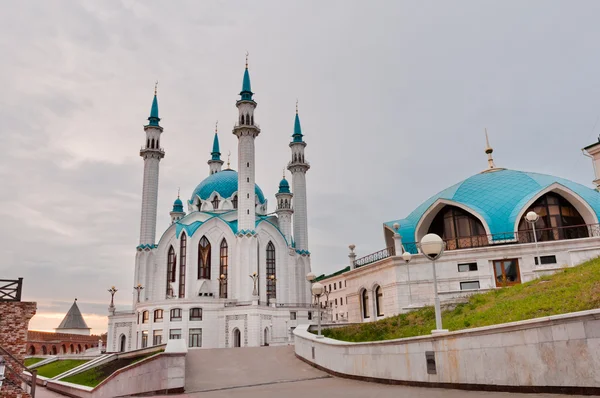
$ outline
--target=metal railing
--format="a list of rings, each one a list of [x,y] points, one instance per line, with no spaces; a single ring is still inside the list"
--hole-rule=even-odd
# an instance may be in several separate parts
[[[12,362],[17,364],[18,366],[31,373],[31,380],[28,380],[22,376],[22,372],[14,369],[0,356],[0,362],[4,360],[5,374],[6,370],[10,371],[16,378],[24,383],[31,388],[29,392],[32,398],[35,398],[37,374],[37,369],[30,370],[7,350],[0,346],[0,353],[10,358]],[[2,375],[0,375],[3,379],[1,380],[5,383],[8,381],[7,378]]]
[[[445,250],[456,250],[501,245],[512,244],[535,243],[533,230],[522,230],[515,232],[508,232],[492,234],[452,238],[444,238],[445,246]],[[536,229],[535,233],[537,238],[537,242],[543,242],[595,237],[600,237],[600,224],[583,224],[574,226]],[[403,242],[404,250],[414,253],[418,253],[418,242]]]
[[[0,279],[0,301],[12,301],[16,302],[21,301],[22,286],[23,278],[19,278],[16,280],[8,280]]]
[[[354,264],[356,268],[364,266],[378,261],[395,255],[395,247],[389,247],[379,251],[360,258],[355,260]]]

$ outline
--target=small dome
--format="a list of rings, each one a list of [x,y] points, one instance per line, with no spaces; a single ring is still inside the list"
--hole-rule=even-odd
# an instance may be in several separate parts
[[[183,204],[179,197],[174,201],[173,208],[172,212],[183,212]]]
[[[238,190],[238,174],[235,170],[227,169],[211,175],[202,181],[194,190],[189,203],[193,203],[197,195],[202,200],[210,200],[213,193],[216,192],[223,198],[230,199]],[[265,198],[263,193],[259,186],[255,184],[255,193],[260,204],[265,204]]]
[[[279,192],[277,193],[290,193],[290,189],[288,181],[284,178],[280,181],[279,186]]]

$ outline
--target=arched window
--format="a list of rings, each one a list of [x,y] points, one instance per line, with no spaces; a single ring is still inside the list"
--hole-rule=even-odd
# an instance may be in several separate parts
[[[145,310],[147,311],[143,311],[142,316],[142,323],[144,324],[149,322],[149,311]]]
[[[210,279],[211,263],[211,247],[210,243],[204,235],[200,240],[198,247],[198,279]]]
[[[36,351],[35,352],[35,347],[32,345],[31,345],[28,351],[28,355],[35,355]]]
[[[242,115],[240,115],[240,124],[242,124],[243,126],[244,122],[244,116]]]
[[[377,317],[380,317],[384,315],[383,310],[383,294],[381,286],[377,286],[374,291],[376,303],[376,309]]]
[[[219,298],[227,298],[227,289],[228,267],[228,247],[227,243],[225,239],[223,239],[220,246],[220,283]]]
[[[153,138],[151,141],[151,148],[154,149],[155,145],[154,146],[155,142]]]
[[[587,227],[583,218],[577,210],[564,198],[555,193],[547,193],[534,202],[527,210],[520,221],[519,226],[519,242],[534,242],[533,233],[531,224],[525,220],[525,216],[529,211],[533,211],[538,214],[539,218],[535,225],[536,233],[538,241],[547,241],[590,237]]]
[[[77,347],[77,352],[80,353],[82,352],[82,349],[80,344],[78,344]]]
[[[166,292],[167,297],[172,297],[173,293],[172,282],[175,282],[176,272],[175,274],[176,266],[176,257],[174,247],[170,246],[168,253],[167,271]]]
[[[72,344],[70,345],[70,349],[69,353],[73,354],[75,351],[74,345]]]
[[[430,225],[428,233],[434,233],[442,237],[446,244],[446,250],[450,250],[482,246],[486,246],[489,242],[483,225],[479,219],[459,208],[454,206],[445,206],[435,217]]]
[[[241,347],[241,333],[239,329],[237,328],[236,327],[233,331],[233,337],[234,347]]]
[[[185,288],[186,266],[186,262],[187,240],[186,233],[182,232],[180,239],[180,262],[179,285],[179,298],[185,298]]]
[[[126,348],[126,336],[123,334],[121,334],[120,339],[120,344],[119,351],[121,352],[125,352]]]
[[[362,291],[361,296],[361,303],[362,307],[363,319],[366,319],[370,318],[370,313],[368,292],[366,289]]]
[[[249,114],[246,114],[246,123],[247,125],[250,124],[250,119]]]
[[[253,114],[251,117],[251,125],[255,125],[254,124]]]
[[[201,211],[202,203],[200,199],[199,198],[197,205],[198,211]]]
[[[238,207],[238,196],[236,195],[234,195],[232,202],[234,210],[235,209],[239,208]]]
[[[51,349],[52,356],[53,355],[57,355],[57,350],[56,346],[53,345]]]
[[[214,210],[218,209],[219,203],[220,202],[218,197],[219,196],[215,195],[211,203],[212,203],[213,207]]]
[[[67,353],[67,349],[65,344],[64,343],[61,347],[61,354],[65,354]]]
[[[42,355],[47,355],[47,349],[45,345],[44,345],[40,348],[42,348]]]
[[[150,140],[148,137],[147,142],[147,148],[151,147],[150,146]]]
[[[267,298],[276,298],[276,290],[275,286],[276,282],[276,266],[275,247],[271,241],[267,244],[266,253],[266,258],[267,290]]]

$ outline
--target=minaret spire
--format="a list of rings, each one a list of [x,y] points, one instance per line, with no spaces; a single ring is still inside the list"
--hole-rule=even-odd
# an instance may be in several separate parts
[[[487,131],[487,128],[485,128],[486,143],[486,147],[485,152],[487,154],[488,158],[488,163],[489,169],[495,169],[496,167],[494,163],[492,155],[493,151],[493,149],[490,145],[489,143],[489,139]]]
[[[221,154],[219,146],[218,133],[218,120],[215,125],[215,132],[213,142],[213,146],[211,154],[211,158],[208,162],[209,167],[209,171],[211,175],[215,173],[220,172],[223,164],[223,162],[220,157]]]
[[[304,152],[306,145],[303,138],[298,111],[298,105],[296,102],[296,110],[294,126],[294,133],[292,136],[292,141],[289,145],[292,153],[292,159],[288,165],[288,169],[292,174],[292,183],[294,198],[294,205],[293,222],[295,246],[298,253],[308,255],[307,205],[306,182],[306,173],[311,166],[305,161]]]

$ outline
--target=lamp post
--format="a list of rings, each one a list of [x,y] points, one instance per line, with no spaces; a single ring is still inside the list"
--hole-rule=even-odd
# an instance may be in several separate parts
[[[434,292],[435,315],[436,321],[436,330],[432,331],[432,333],[439,332],[447,332],[447,330],[442,329],[442,323],[440,303],[438,294],[435,261],[443,255],[444,245],[444,241],[437,234],[427,234],[421,239],[420,246],[422,252],[428,259],[432,261],[433,274]]]
[[[406,264],[407,273],[407,277],[409,294],[409,306],[413,305],[412,304],[412,297],[411,286],[410,273],[409,264],[412,258],[412,254],[408,251],[403,251],[405,252],[401,255]]]
[[[269,291],[269,281],[272,285],[274,290],[275,288],[275,284],[277,280],[274,274],[272,274],[267,277],[267,283],[268,281],[267,288],[267,305],[269,305],[270,292]],[[275,296],[276,298],[276,295]]]
[[[314,282],[311,288],[312,293],[316,296],[318,301],[317,310],[318,331],[317,338],[322,338],[321,331],[321,324],[320,303],[320,296],[323,294],[324,288],[322,284],[318,282]]]
[[[110,306],[108,307],[113,308],[114,306],[114,294],[119,290],[114,287],[116,286],[111,286],[111,288],[107,290],[111,295],[111,299]]]
[[[257,272],[253,272],[253,274],[249,275],[250,277],[253,281],[253,296],[257,296],[258,295],[257,288],[257,284],[258,276]]]
[[[539,251],[536,232],[535,225],[539,218],[538,214],[533,211],[529,211],[526,215],[525,218],[528,223],[532,226],[534,239],[536,250],[537,261],[537,265],[541,265],[541,259],[539,255]],[[534,265],[536,265],[535,262],[535,258],[534,261]]]
[[[223,274],[222,273],[219,277],[220,289],[220,298],[227,298],[227,294],[226,287],[227,279],[225,275]]]
[[[135,289],[137,292],[137,303],[140,303],[140,294],[142,289],[143,291],[144,287],[140,284],[138,282],[138,285],[134,287],[134,291]]]

